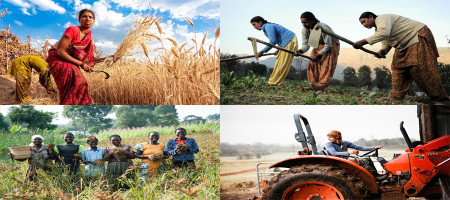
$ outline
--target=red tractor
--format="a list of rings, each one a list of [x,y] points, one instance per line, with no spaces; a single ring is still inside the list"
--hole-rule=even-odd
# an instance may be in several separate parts
[[[432,140],[414,144],[411,141],[403,126],[403,122],[400,123],[400,129],[409,148],[403,153],[394,155],[393,159],[388,161],[378,155],[378,150],[374,150],[354,158],[369,157],[374,161],[374,165],[382,166],[383,172],[387,175],[385,179],[377,181],[371,173],[356,163],[344,158],[327,155],[326,150],[318,150],[307,119],[299,114],[293,115],[298,131],[295,135],[296,140],[302,144],[303,150],[298,152],[298,156],[274,163],[268,168],[289,168],[275,175],[270,181],[264,180],[260,183],[263,191],[260,199],[300,199],[304,200],[335,199],[420,199],[449,199],[450,165],[450,137],[448,130],[450,126],[448,114],[443,127],[447,133]],[[309,135],[305,136],[301,121]],[[426,121],[419,116],[421,122]]]

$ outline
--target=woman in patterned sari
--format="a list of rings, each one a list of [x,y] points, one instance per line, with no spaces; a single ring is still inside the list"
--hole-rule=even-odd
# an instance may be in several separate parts
[[[89,95],[87,81],[80,69],[81,68],[87,72],[93,72],[92,68],[95,64],[94,53],[94,40],[90,29],[93,25],[95,21],[95,16],[93,11],[86,9],[84,9],[78,12],[78,18],[81,26],[71,26],[67,28],[59,42],[54,45],[49,52],[47,60],[52,74],[58,87],[61,105],[85,105],[89,104],[93,101]],[[101,58],[96,60],[99,61],[103,60],[105,58]]]

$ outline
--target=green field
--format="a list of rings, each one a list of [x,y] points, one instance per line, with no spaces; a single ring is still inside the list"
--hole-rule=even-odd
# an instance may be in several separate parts
[[[323,91],[319,92],[309,91],[302,91],[302,87],[309,86],[306,81],[301,82],[286,79],[281,86],[273,86],[267,85],[267,78],[258,76],[252,74],[245,76],[227,73],[221,73],[221,104],[234,105],[381,105],[404,104],[413,104],[430,103],[429,98],[425,97],[406,96],[402,102],[393,102],[381,99],[388,96],[389,91],[380,91],[374,92],[351,87],[335,86],[331,85]]]
[[[219,187],[220,183],[219,172],[220,167],[219,148],[220,139],[219,132],[219,123],[196,124],[181,126],[187,129],[188,136],[196,139],[200,151],[196,156],[196,169],[190,170],[170,167],[170,161],[166,161],[164,169],[159,171],[158,176],[148,180],[140,186],[138,176],[138,169],[130,170],[129,175],[115,179],[105,176],[90,178],[84,176],[81,169],[75,177],[68,176],[61,168],[55,166],[51,167],[51,171],[38,170],[38,180],[30,183],[24,180],[28,163],[24,162],[13,161],[6,156],[7,150],[2,151],[0,159],[0,197],[6,198],[57,199],[173,199],[219,199]],[[122,144],[133,145],[148,141],[147,134],[151,131],[159,131],[161,135],[159,142],[165,144],[170,139],[175,138],[174,131],[175,127],[148,127],[148,128],[106,131],[99,134],[99,147],[110,146],[109,135],[118,134],[123,138]],[[19,146],[29,144],[30,135],[13,136],[9,135],[0,135],[1,147],[5,150],[9,146]],[[62,135],[44,135],[46,143],[50,142],[57,144],[63,143]],[[85,145],[85,139],[77,139],[73,143]],[[134,163],[138,167],[139,160],[135,158]]]

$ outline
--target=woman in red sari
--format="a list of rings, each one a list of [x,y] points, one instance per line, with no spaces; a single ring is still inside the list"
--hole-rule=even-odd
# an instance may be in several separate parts
[[[90,29],[93,25],[95,21],[95,16],[94,12],[88,9],[84,9],[78,12],[78,17],[80,26],[71,26],[66,29],[60,41],[53,46],[49,52],[47,60],[52,74],[58,87],[61,105],[85,105],[90,104],[92,100],[89,94],[87,81],[80,69],[81,68],[87,72],[93,72],[92,68],[95,64],[95,60],[93,55],[94,49],[94,40]]]

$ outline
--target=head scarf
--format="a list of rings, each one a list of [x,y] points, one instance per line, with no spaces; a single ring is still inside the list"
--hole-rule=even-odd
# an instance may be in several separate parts
[[[98,142],[98,139],[94,136],[89,136],[87,139],[87,143],[89,143],[89,142],[94,140]]]
[[[341,132],[334,130],[331,131],[331,132],[326,135],[329,136],[330,136],[336,139],[337,144],[340,144],[342,149],[343,147],[343,143],[342,139]]]
[[[39,135],[33,135],[31,139],[31,144],[30,142],[29,146],[34,146],[33,141],[35,138],[40,138],[43,142],[44,140],[43,136]],[[44,145],[44,143],[41,144]]]

